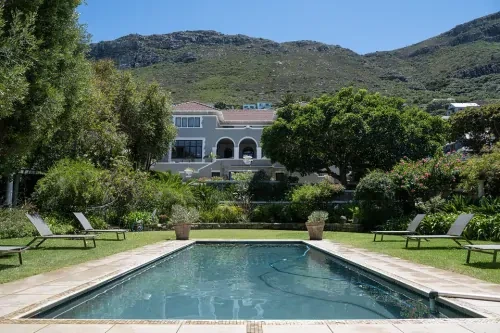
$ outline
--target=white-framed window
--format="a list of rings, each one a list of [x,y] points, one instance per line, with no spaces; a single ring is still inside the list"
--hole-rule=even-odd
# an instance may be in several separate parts
[[[182,116],[175,116],[174,119],[175,126],[178,128],[201,128],[201,117],[187,116],[188,117]]]

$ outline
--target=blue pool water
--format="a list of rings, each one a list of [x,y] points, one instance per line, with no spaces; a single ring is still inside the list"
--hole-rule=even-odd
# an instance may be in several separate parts
[[[460,317],[464,315],[442,307],[439,314],[430,314],[427,300],[360,270],[304,244],[247,244],[227,243],[223,244],[197,244],[178,252],[134,273],[37,315],[38,318],[117,319],[242,319],[250,320],[273,319],[381,319],[406,318]]]

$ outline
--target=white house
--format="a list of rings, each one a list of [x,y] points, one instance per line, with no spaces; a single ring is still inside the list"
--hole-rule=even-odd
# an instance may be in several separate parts
[[[261,137],[264,127],[271,125],[276,117],[274,110],[219,110],[209,105],[197,102],[187,102],[173,106],[173,121],[178,131],[170,153],[152,167],[153,170],[178,172],[185,175],[188,168],[193,170],[192,177],[211,177],[218,176],[231,179],[231,173],[246,171],[254,171],[264,170],[274,179],[279,180],[290,174],[285,167],[277,163],[272,163],[265,155],[260,143]],[[306,177],[299,177],[301,181],[318,181],[326,177],[313,174]]]
[[[479,107],[481,106],[476,103],[450,103],[450,104],[447,111],[447,116],[450,116],[454,114],[459,111],[469,107]]]

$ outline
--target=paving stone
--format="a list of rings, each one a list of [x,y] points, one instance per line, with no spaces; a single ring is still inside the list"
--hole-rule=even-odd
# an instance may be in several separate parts
[[[36,332],[39,333],[104,333],[111,329],[112,324],[86,324],[82,325],[74,324],[51,324]]]
[[[181,325],[179,324],[174,324],[170,325],[170,324],[165,325],[161,324],[144,325],[138,324],[130,324],[128,325],[122,324],[115,325],[108,331],[105,333],[176,333]]]
[[[0,307],[24,307],[31,304],[38,302],[48,297],[46,296],[48,295],[5,295],[7,296],[0,297]]]
[[[15,306],[1,306],[1,301],[0,303],[0,317],[8,315],[8,314],[13,312],[19,309],[19,307]]]
[[[461,326],[465,327],[465,328],[474,333],[496,333],[500,332],[500,323],[468,323],[466,324],[461,324]]]
[[[43,324],[0,324],[0,332],[11,333],[32,333],[36,332],[45,326],[47,325]]]
[[[263,324],[262,329],[263,333],[301,333],[305,332],[312,333],[331,333],[331,331],[327,325],[299,325],[301,324],[295,325],[291,325],[287,324],[283,325],[267,325]]]
[[[404,333],[441,333],[445,332],[456,333],[471,333],[471,332],[458,324],[452,323],[438,323],[434,324],[430,323],[426,323],[422,324],[394,324],[394,326]]]
[[[55,295],[63,292],[67,290],[71,289],[71,287],[65,286],[51,286],[47,285],[43,285],[34,287],[26,289],[16,293],[16,294],[21,295]]]
[[[344,324],[346,325],[340,324],[330,324],[328,325],[333,333],[365,333],[369,332],[370,333],[401,333],[401,331],[397,328],[391,324]]]
[[[178,331],[178,333],[236,333],[246,333],[246,325],[220,325],[215,324],[211,325],[182,325]]]

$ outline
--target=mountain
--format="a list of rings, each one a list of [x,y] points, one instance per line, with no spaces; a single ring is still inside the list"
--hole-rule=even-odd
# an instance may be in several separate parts
[[[111,58],[116,62],[119,68],[132,70],[136,76],[146,81],[155,80],[172,92],[174,101],[199,100],[207,102],[221,101],[233,104],[261,101],[275,102],[283,95],[290,92],[298,95],[313,96],[331,92],[344,86],[362,87],[385,94],[401,96],[414,103],[425,103],[434,98],[455,98],[459,101],[492,99],[500,97],[500,11],[458,26],[447,32],[416,44],[396,50],[361,55],[337,45],[329,45],[313,41],[299,41],[280,43],[269,40],[241,35],[226,35],[213,31],[188,31],[159,35],[142,36],[135,34],[122,37],[112,41],[104,41],[91,45],[90,58],[95,59]]]

